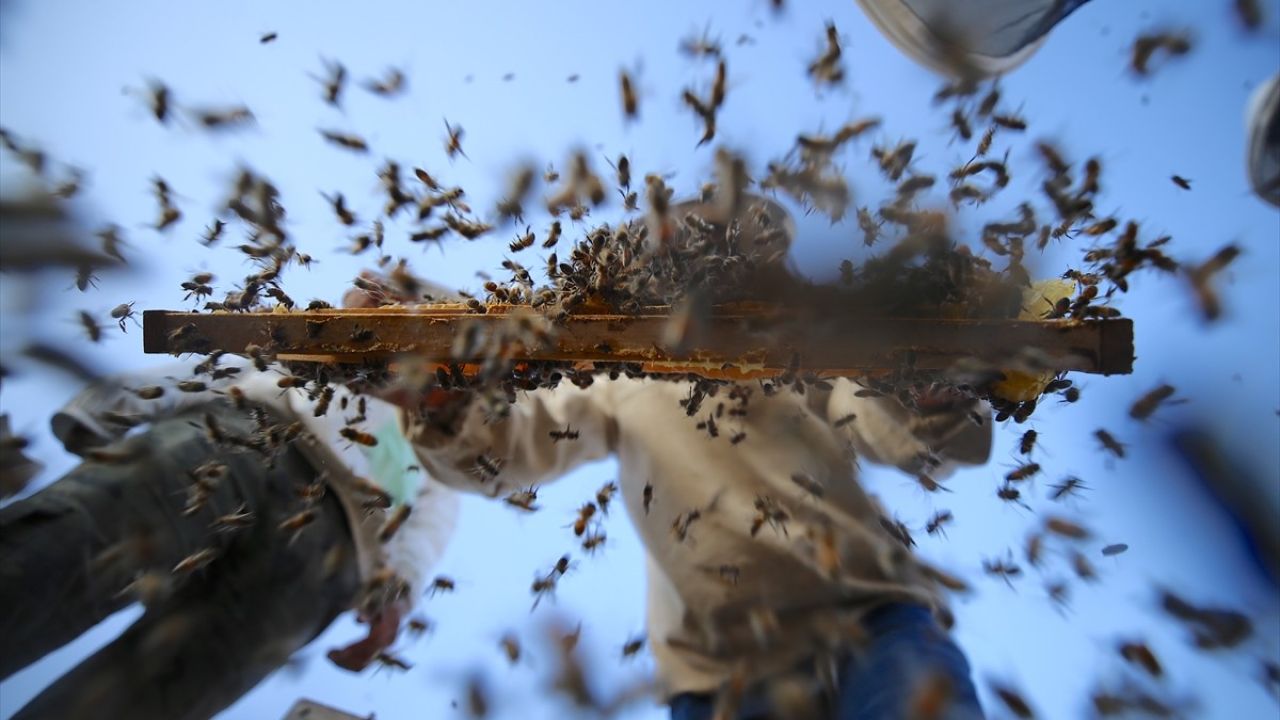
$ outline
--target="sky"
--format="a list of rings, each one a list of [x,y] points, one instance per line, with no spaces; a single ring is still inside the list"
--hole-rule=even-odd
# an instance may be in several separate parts
[[[105,371],[141,368],[164,360],[143,355],[137,329],[86,343],[72,318],[80,308],[102,315],[122,301],[157,309],[184,309],[179,280],[201,268],[228,280],[250,272],[233,250],[196,243],[238,166],[248,164],[280,186],[291,233],[319,263],[286,279],[292,297],[337,300],[361,264],[338,250],[348,239],[319,193],[342,190],[366,218],[380,205],[375,169],[387,156],[418,165],[467,190],[474,208],[492,208],[509,170],[524,161],[561,166],[575,148],[587,149],[603,171],[605,154],[628,153],[637,172],[667,173],[678,194],[693,192],[709,173],[713,148],[695,146],[702,128],[679,100],[682,87],[709,88],[714,67],[681,56],[678,40],[705,30],[725,43],[730,85],[716,141],[745,154],[755,168],[787,152],[798,132],[830,131],[852,118],[878,114],[885,122],[874,142],[919,138],[919,167],[940,174],[969,157],[930,100],[940,80],[897,52],[849,0],[791,3],[777,16],[766,2],[419,2],[195,3],[8,0],[0,9],[0,126],[90,175],[73,207],[89,229],[113,221],[125,228],[132,270],[102,277],[99,288],[81,294],[67,273],[0,277],[0,354],[17,374],[4,382],[0,406],[47,466],[41,486],[73,465],[48,432],[48,415],[79,389],[65,378],[12,358],[25,339],[38,338],[65,345]],[[956,600],[957,631],[988,709],[990,679],[1020,688],[1044,718],[1078,718],[1094,683],[1133,677],[1113,650],[1118,639],[1144,638],[1169,668],[1162,690],[1212,718],[1273,717],[1277,706],[1258,680],[1260,659],[1280,656],[1278,586],[1209,484],[1173,453],[1170,436],[1187,427],[1201,428],[1230,456],[1254,506],[1274,520],[1280,507],[1280,213],[1251,195],[1244,170],[1244,107],[1252,90],[1280,70],[1280,6],[1265,0],[1266,23],[1254,36],[1241,32],[1227,1],[1094,0],[1063,23],[1030,62],[1003,80],[1003,102],[1031,123],[1026,138],[1000,136],[994,151],[1008,151],[1015,178],[1002,197],[959,218],[960,231],[1006,216],[1041,180],[1031,141],[1051,138],[1076,162],[1097,154],[1104,167],[1102,208],[1142,220],[1143,237],[1172,234],[1171,255],[1199,261],[1230,241],[1245,251],[1222,280],[1227,317],[1213,326],[1201,323],[1183,278],[1143,275],[1116,305],[1135,320],[1137,363],[1131,376],[1077,376],[1083,400],[1040,409],[1029,424],[1040,433],[1045,474],[1024,510],[1002,503],[993,495],[1002,475],[1019,462],[1013,447],[1025,426],[999,427],[991,463],[952,476],[947,495],[926,495],[906,476],[868,466],[861,480],[916,532],[921,553],[972,581],[978,592]],[[382,719],[464,716],[452,704],[472,671],[489,678],[496,717],[562,717],[566,709],[544,691],[553,655],[538,639],[552,618],[584,626],[582,644],[601,688],[618,688],[643,677],[653,662],[645,655],[623,662],[620,646],[643,630],[643,549],[621,513],[607,522],[608,546],[563,581],[556,604],[529,611],[528,582],[570,548],[572,510],[617,471],[609,460],[579,469],[546,490],[546,510],[527,518],[482,498],[466,498],[457,534],[435,572],[457,579],[457,592],[421,601],[436,630],[396,648],[415,667],[407,673],[347,674],[326,662],[324,652],[361,634],[352,620],[343,617],[292,662],[222,714],[226,718],[278,718],[300,696]],[[1051,510],[1080,519],[1099,536],[1089,549],[1102,578],[1096,585],[1074,584],[1070,610],[1056,610],[1041,581],[1069,573],[1061,556],[1009,586],[982,575],[981,561],[1020,553],[1026,530]],[[1155,606],[1155,586],[1171,587],[1194,601],[1246,610],[1258,624],[1258,636],[1240,651],[1205,656]],[[479,289],[475,271],[496,269],[518,227],[425,251],[391,232],[388,252],[409,256],[417,271],[453,287]],[[7,718],[55,677],[119,632],[141,612],[133,607],[0,685],[0,718]],[[813,279],[831,279],[841,259],[867,258],[856,226],[797,213],[796,264]],[[247,104],[257,121],[243,132],[211,135],[184,120],[163,128],[150,117],[138,93],[152,77],[170,84],[180,107]],[[320,98],[322,58],[340,60],[358,81],[400,66],[408,76],[408,94],[390,101],[349,86],[341,111]],[[1196,48],[1140,82],[1126,71],[1128,48],[1138,32],[1189,28]],[[830,19],[841,31],[849,73],[844,88],[817,91],[804,74]],[[847,156],[845,169],[859,204],[875,204],[889,191],[866,159],[866,142]],[[148,180],[158,173],[171,184],[187,217],[164,235],[147,228],[157,216]],[[1126,416],[1130,401],[1166,381],[1186,400],[1139,424]],[[318,127],[363,133],[374,151],[363,158],[323,144]],[[1068,475],[1086,479],[1089,494],[1062,508],[1047,500],[1048,484]],[[626,123],[616,89],[621,68],[638,78],[640,118]],[[1032,265],[1040,275],[1058,275],[1079,252],[1080,240],[1052,249]],[[0,194],[22,191],[26,172],[7,154],[0,157]],[[1091,436],[1102,426],[1130,445],[1123,460],[1105,459]],[[528,657],[510,668],[497,644],[507,630],[520,634]],[[926,536],[922,526],[941,507],[958,518],[947,539]],[[445,156],[444,120],[463,126],[465,159]],[[665,709],[642,700],[626,717],[664,718]],[[1096,550],[1108,542],[1126,542],[1128,553],[1105,559]],[[1174,173],[1192,179],[1190,192],[1169,182]],[[618,203],[592,219],[617,218]]]

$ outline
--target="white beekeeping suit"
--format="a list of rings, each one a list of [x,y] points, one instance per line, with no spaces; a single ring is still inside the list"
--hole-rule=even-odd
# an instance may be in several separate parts
[[[1089,0],[856,0],[880,31],[913,60],[944,74],[979,79],[1005,73],[1019,66],[1035,53],[1055,26]]]

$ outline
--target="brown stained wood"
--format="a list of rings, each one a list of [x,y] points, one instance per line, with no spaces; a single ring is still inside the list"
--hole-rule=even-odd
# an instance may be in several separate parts
[[[1030,348],[1052,358],[1056,369],[1102,374],[1131,373],[1133,361],[1133,329],[1131,319],[1067,321],[889,318],[811,318],[801,323],[796,316],[776,309],[748,306],[717,309],[682,357],[667,350],[662,343],[669,321],[665,308],[653,308],[637,316],[576,311],[557,330],[554,347],[512,349],[508,357],[518,360],[643,363],[650,372],[690,372],[719,377],[751,377],[779,372],[797,361],[800,368],[828,375],[855,375],[893,370],[908,362],[923,370],[945,369],[969,357],[1005,365]],[[494,328],[511,321],[512,307],[490,306],[488,314],[469,313],[464,305],[319,310],[307,312],[206,314],[163,311],[144,312],[144,350],[149,353],[209,352],[218,349],[239,354],[253,343],[285,359],[338,362],[411,354],[426,360],[449,361],[456,334],[472,323]]]

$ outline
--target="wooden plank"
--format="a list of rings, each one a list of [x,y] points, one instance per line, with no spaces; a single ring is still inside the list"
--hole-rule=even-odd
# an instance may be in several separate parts
[[[919,369],[945,369],[969,357],[1004,365],[1031,348],[1052,359],[1057,369],[1102,374],[1131,373],[1133,361],[1133,329],[1131,319],[1074,321],[830,317],[802,318],[776,308],[744,306],[717,308],[687,345],[687,352],[679,354],[665,344],[671,319],[666,308],[650,308],[634,316],[585,311],[570,314],[555,331],[554,342],[541,347],[509,346],[506,355],[514,360],[641,363],[652,372],[696,372],[724,377],[724,369],[744,377],[775,373],[797,363],[801,369],[829,375],[886,372],[909,362]],[[252,344],[289,360],[352,361],[409,354],[432,361],[477,360],[450,356],[457,337],[473,325],[495,333],[525,310],[493,305],[486,314],[469,313],[463,305],[252,313],[199,313],[151,311],[144,312],[144,350],[149,353],[210,352],[217,349],[241,354]]]

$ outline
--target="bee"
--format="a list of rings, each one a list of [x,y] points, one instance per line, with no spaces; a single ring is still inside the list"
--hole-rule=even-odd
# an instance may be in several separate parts
[[[540,508],[535,503],[538,495],[536,486],[530,486],[529,488],[512,493],[503,500],[508,504],[528,512],[533,512]]]
[[[930,475],[926,473],[917,473],[915,479],[918,485],[927,492],[935,493],[941,491],[952,492]]]
[[[384,544],[390,541],[410,516],[413,508],[410,504],[406,503],[399,506],[393,511],[379,530],[377,535],[379,542]]]
[[[1132,404],[1129,410],[1129,416],[1136,420],[1145,421],[1164,403],[1170,399],[1177,390],[1170,384],[1161,384],[1141,397]]]
[[[446,576],[441,575],[435,577],[429,586],[429,595],[433,597],[440,592],[452,592],[456,589],[456,584],[454,580]]]
[[[385,651],[380,651],[375,655],[375,660],[384,667],[390,668],[394,670],[407,671],[411,669],[412,665],[404,660]]]
[[[171,570],[174,575],[190,573],[208,566],[216,559],[218,552],[215,548],[207,548],[196,551],[184,558]]]
[[[357,223],[357,219],[354,213],[347,208],[345,198],[343,194],[339,192],[331,196],[321,192],[322,196],[331,206],[340,223],[347,226],[351,226]]]
[[[1098,429],[1093,433],[1105,450],[1111,453],[1118,458],[1125,458],[1125,445],[1116,439],[1111,433],[1104,429]]]
[[[1035,717],[1035,713],[1028,702],[1015,690],[1007,686],[993,682],[988,683],[992,691],[1000,700],[1008,711],[1016,717],[1028,720]]]
[[[645,638],[641,635],[626,642],[622,648],[622,655],[623,659],[635,656],[643,647],[645,643]]]
[[[254,121],[254,116],[248,107],[241,105],[225,109],[205,109],[191,111],[197,122],[206,129],[212,130],[228,129]]]
[[[1108,544],[1101,549],[1101,554],[1106,557],[1112,557],[1123,553],[1127,551],[1129,547],[1126,543],[1115,543],[1113,544]]]
[[[1235,0],[1234,5],[1237,15],[1246,29],[1250,31],[1255,31],[1262,25],[1263,19],[1263,14],[1262,9],[1258,0]]]
[[[606,542],[606,536],[603,532],[587,534],[583,539],[581,545],[583,550],[589,554],[593,554],[601,546]]]
[[[1030,507],[1021,501],[1021,492],[1015,487],[1007,483],[997,488],[997,497],[1004,501],[1018,504],[1025,509],[1030,510]]]
[[[953,110],[951,118],[951,124],[960,138],[966,142],[972,139],[973,135],[972,128],[966,115],[959,107]]]
[[[638,115],[638,99],[633,80],[628,72],[624,70],[619,72],[619,79],[624,116],[629,120],[635,119]]]
[[[1107,233],[1115,229],[1119,222],[1114,218],[1107,218],[1089,225],[1082,231],[1086,235],[1096,237]]]
[[[1057,501],[1063,498],[1088,488],[1080,478],[1072,476],[1067,476],[1061,483],[1051,486],[1052,492],[1050,496],[1052,500]]]
[[[284,375],[276,381],[277,387],[285,390],[304,387],[308,381],[307,379],[299,376],[288,375]]]
[[[994,112],[1000,98],[1001,94],[999,86],[993,83],[992,87],[979,103],[976,112],[981,117],[988,117]]]
[[[989,152],[994,139],[997,126],[992,124],[984,133],[975,151],[977,156],[984,156]]]
[[[688,537],[688,533],[693,523],[701,519],[702,513],[700,509],[694,508],[676,516],[671,526],[671,532],[678,542],[682,542]],[[753,535],[759,528],[753,525]]]
[[[1081,580],[1090,581],[1097,579],[1097,575],[1092,565],[1082,553],[1077,551],[1072,553],[1072,566],[1075,573]]]
[[[588,502],[580,507],[576,518],[572,525],[575,536],[582,537],[586,531],[590,520],[594,517],[597,507],[594,503]]]
[[[842,50],[838,31],[834,23],[828,21],[825,26],[825,37],[826,47],[818,57],[808,65],[807,72],[817,83],[835,85],[840,84],[844,78],[844,69],[841,61],[842,55]]]
[[[552,222],[546,238],[542,243],[542,249],[551,249],[556,245],[561,235],[562,229],[561,222],[557,220]]]
[[[851,413],[837,419],[833,422],[833,426],[837,428],[843,427],[856,420],[856,414]]]
[[[147,104],[152,114],[160,124],[167,124],[173,102],[172,92],[169,87],[160,81],[151,80],[147,93]]]
[[[650,511],[651,505],[654,499],[654,489],[651,483],[646,483],[642,492],[642,504],[645,515],[648,515]]]
[[[424,617],[420,616],[409,617],[406,623],[406,627],[410,634],[415,637],[419,637],[424,634],[430,631],[432,627],[431,621]]]
[[[1001,577],[1009,587],[1012,587],[1012,579],[1022,576],[1022,569],[1015,563],[1010,560],[997,560],[993,561],[984,559],[982,562],[984,572],[990,575]]]
[[[1027,123],[1025,119],[1017,115],[999,114],[992,114],[992,120],[996,126],[1012,131],[1021,132],[1027,130]]]
[[[403,71],[397,68],[388,68],[385,77],[381,79],[367,79],[362,86],[371,93],[384,97],[392,97],[400,93],[405,89],[406,77]]]
[[[78,320],[91,342],[98,343],[102,338],[102,329],[93,316],[86,311],[82,310],[78,312]]]
[[[547,434],[552,438],[552,442],[558,442],[563,440],[561,439],[577,439],[579,436],[579,430],[572,429],[565,424],[563,430],[551,430]]]
[[[797,472],[791,474],[790,478],[792,482],[806,492],[817,498],[823,497],[825,490],[825,486],[806,473]]]
[[[734,433],[730,437],[730,445],[738,445],[746,439],[747,435],[744,431],[739,431]]]
[[[297,533],[316,520],[318,516],[317,511],[311,508],[307,508],[287,518],[279,523],[277,527],[282,531],[291,531]]]
[[[514,634],[510,633],[505,633],[500,640],[500,645],[509,662],[514,665],[518,662],[521,655],[521,647],[518,640]]]
[[[193,393],[205,392],[208,388],[207,384],[203,382],[191,380],[183,380],[175,383],[175,388],[182,392]]]
[[[1039,434],[1033,429],[1029,429],[1020,437],[1018,449],[1021,454],[1026,455],[1030,455],[1034,448]]]
[[[361,154],[366,153],[370,150],[367,141],[359,135],[331,130],[319,129],[318,131],[326,141],[343,148]]]
[[[211,524],[218,531],[229,531],[246,527],[252,525],[255,519],[254,513],[247,510],[247,503],[242,503],[235,510],[230,513],[218,516]]]
[[[618,486],[615,482],[611,481],[603,485],[596,493],[596,502],[602,514],[607,516],[608,512],[608,507],[613,497],[618,490]]]
[[[378,445],[378,441],[376,437],[368,433],[363,432],[350,427],[344,427],[339,430],[339,434],[345,439],[353,443],[368,447],[372,447]]]
[[[322,61],[328,74],[326,78],[317,78],[324,87],[324,99],[326,103],[336,107],[340,105],[341,96],[347,77],[347,72],[345,66],[338,62]]]
[[[475,459],[476,467],[480,472],[482,479],[490,479],[495,477],[501,472],[501,465],[499,460],[491,458],[484,454],[478,454]]]
[[[947,537],[944,526],[953,521],[954,517],[951,511],[947,510],[941,510],[934,513],[927,522],[925,528],[928,535],[940,534],[943,537]]]
[[[1044,535],[1037,533],[1030,533],[1027,538],[1024,550],[1025,557],[1028,564],[1034,567],[1039,567],[1043,548]]]
[[[1176,174],[1175,174],[1170,177],[1172,182],[1179,187],[1185,190],[1191,190],[1191,180]]]
[[[1060,517],[1055,516],[1051,516],[1045,519],[1045,529],[1050,532],[1061,537],[1073,540],[1087,540],[1091,535],[1088,529],[1078,524]]]
[[[1171,58],[1188,54],[1192,48],[1190,37],[1184,34],[1168,33],[1141,34],[1134,42],[1131,55],[1130,66],[1134,73],[1140,76],[1146,76],[1150,74],[1150,62],[1157,50],[1164,50]]]
[[[1040,472],[1041,466],[1037,463],[1027,463],[1016,468],[1005,475],[1006,482],[1016,482],[1030,479]]]
[[[452,159],[459,155],[467,159],[466,153],[463,150],[461,145],[464,134],[464,129],[459,125],[451,125],[446,118],[444,122],[446,129],[447,136],[445,140],[445,149],[449,158]]]

